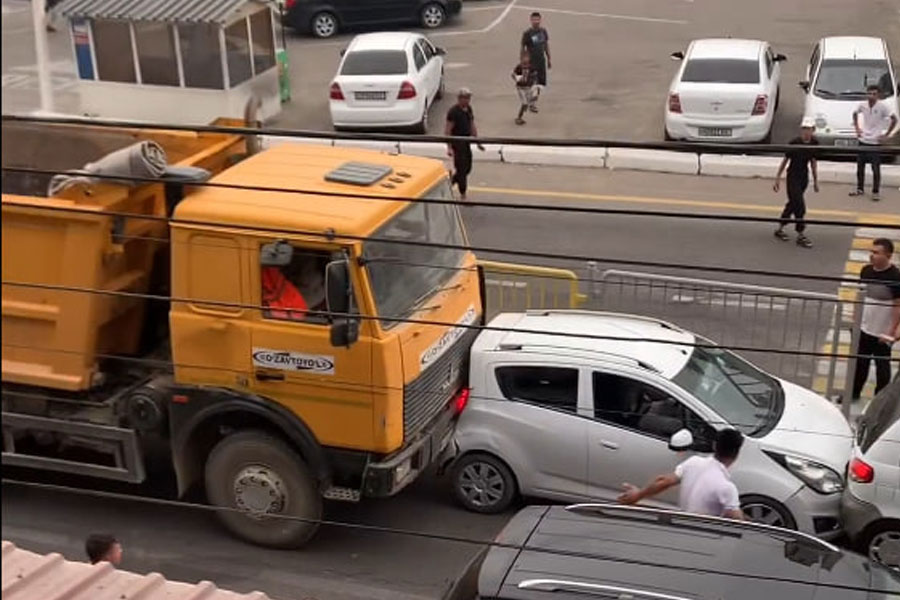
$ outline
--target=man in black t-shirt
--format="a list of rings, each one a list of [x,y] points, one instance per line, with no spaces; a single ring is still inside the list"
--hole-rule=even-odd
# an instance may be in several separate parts
[[[459,90],[457,103],[448,110],[445,127],[445,135],[477,138],[478,134],[473,111],[470,102],[472,93],[467,87]],[[452,183],[457,185],[462,200],[466,200],[467,186],[467,179],[472,167],[472,154],[470,142],[461,140],[448,142],[448,155],[454,160],[454,172],[452,176]],[[481,151],[485,149],[479,142],[477,146]]]
[[[536,104],[538,96],[547,83],[547,70],[552,67],[549,44],[549,35],[546,29],[541,26],[542,18],[540,12],[533,12],[530,18],[532,26],[523,33],[521,41],[521,51],[529,53],[531,66],[535,71],[537,81],[534,96],[529,108],[533,112],[538,112]]]
[[[814,153],[811,147],[818,145],[818,141],[812,136],[815,129],[815,121],[808,117],[803,119],[801,126],[801,135],[789,141],[789,145],[804,146],[787,152],[779,167],[773,188],[775,192],[779,192],[781,177],[787,166],[787,202],[781,216],[779,226],[774,234],[779,240],[786,241],[790,238],[783,230],[793,215],[798,236],[796,242],[800,246],[806,248],[812,247],[812,243],[804,233],[806,224],[803,220],[806,210],[804,194],[809,182],[809,171],[812,171],[814,190],[818,192],[817,164]]]
[[[876,393],[888,385],[890,378],[890,361],[891,347],[900,335],[900,269],[891,262],[894,249],[894,243],[886,238],[878,238],[873,241],[870,253],[870,264],[861,269],[860,280],[866,287],[866,291],[860,328],[860,338],[853,390],[853,400],[858,400],[869,374],[870,364],[874,359],[876,370]]]

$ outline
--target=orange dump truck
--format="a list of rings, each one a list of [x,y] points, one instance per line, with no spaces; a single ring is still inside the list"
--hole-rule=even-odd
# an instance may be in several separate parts
[[[180,495],[200,485],[210,503],[239,510],[218,513],[231,532],[253,543],[279,547],[299,546],[314,534],[324,498],[348,500],[395,494],[437,459],[450,440],[455,418],[467,398],[463,386],[467,354],[483,314],[481,280],[455,205],[415,201],[452,198],[446,171],[440,161],[342,148],[286,144],[249,155],[241,136],[4,122],[2,136],[4,167],[28,166],[64,170],[101,165],[142,143],[164,151],[167,169],[156,182],[133,185],[89,177],[106,170],[87,168],[47,193],[49,176],[5,170],[2,201],[2,352],[4,464],[137,483],[147,480],[147,465],[159,458],[174,471]]]

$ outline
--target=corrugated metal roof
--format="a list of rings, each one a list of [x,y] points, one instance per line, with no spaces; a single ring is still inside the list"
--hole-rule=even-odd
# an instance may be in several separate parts
[[[247,3],[271,3],[264,0],[66,0],[58,6],[57,11],[64,16],[71,18],[112,19],[135,21],[160,21],[224,23],[231,14]]]
[[[158,573],[141,575],[117,569],[107,562],[92,564],[69,561],[57,553],[42,555],[18,548],[12,542],[2,541],[2,600],[269,600],[268,596],[260,592],[242,594],[218,589],[213,583],[206,581],[195,584],[168,581]]]

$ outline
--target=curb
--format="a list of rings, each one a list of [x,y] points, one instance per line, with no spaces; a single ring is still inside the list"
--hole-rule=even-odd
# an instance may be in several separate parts
[[[739,178],[773,178],[782,158],[775,156],[723,155],[623,148],[593,148],[525,145],[505,146],[487,144],[483,152],[473,147],[473,160],[477,162],[493,162],[537,166],[556,166],[594,169],[625,170]],[[358,148],[390,153],[398,153],[447,160],[445,144],[430,142],[395,142],[356,140],[338,140],[327,138],[295,138],[261,135],[264,147],[289,143],[303,143],[329,146]],[[818,161],[819,182],[826,183],[855,184],[856,165],[852,162]],[[900,187],[900,165],[883,164],[882,169],[882,183],[885,188]]]

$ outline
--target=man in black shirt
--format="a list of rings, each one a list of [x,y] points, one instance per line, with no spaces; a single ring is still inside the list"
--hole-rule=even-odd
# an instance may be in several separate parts
[[[900,335],[900,269],[891,262],[894,249],[894,243],[888,238],[878,238],[873,241],[870,251],[870,264],[861,269],[860,280],[865,286],[866,291],[860,328],[860,338],[853,390],[853,400],[858,400],[868,377],[871,361],[874,360],[876,369],[876,393],[889,384],[891,371],[890,364],[891,347]]]
[[[806,248],[812,247],[812,242],[804,235],[805,224],[803,220],[806,210],[804,194],[809,182],[809,171],[812,170],[814,189],[818,193],[817,163],[813,151],[810,147],[818,145],[818,141],[813,136],[815,121],[808,117],[803,119],[801,126],[801,135],[789,141],[790,145],[806,146],[807,147],[788,151],[779,167],[773,188],[775,192],[779,192],[781,176],[787,166],[787,194],[788,200],[782,213],[779,226],[774,234],[779,240],[786,241],[790,238],[784,231],[785,226],[793,215],[795,221],[795,226],[798,236],[796,242],[799,246]]]
[[[473,111],[470,102],[472,93],[467,87],[459,90],[457,104],[450,108],[447,114],[445,129],[445,135],[477,138],[478,134]],[[472,153],[469,141],[453,141],[448,143],[448,155],[454,159],[454,172],[452,178],[452,183],[456,184],[462,200],[466,200],[467,186],[467,179],[472,167]],[[479,142],[477,146],[481,151],[485,149]]]
[[[542,18],[540,12],[533,12],[530,18],[532,26],[523,33],[521,43],[521,51],[529,53],[531,65],[536,74],[537,84],[530,107],[531,112],[538,112],[536,103],[541,91],[547,84],[547,70],[552,68],[549,45],[549,35],[546,29],[541,26]]]

